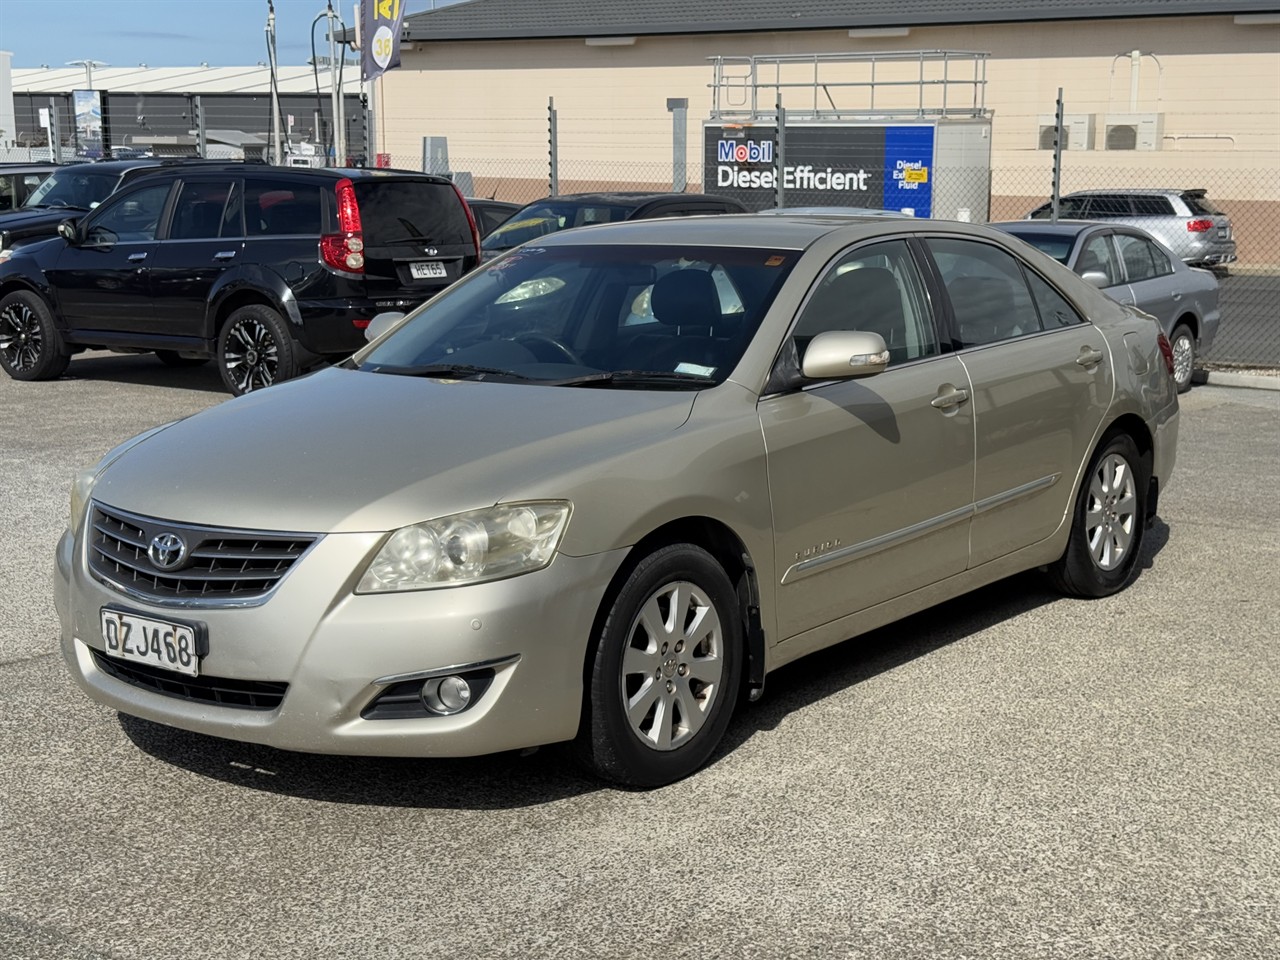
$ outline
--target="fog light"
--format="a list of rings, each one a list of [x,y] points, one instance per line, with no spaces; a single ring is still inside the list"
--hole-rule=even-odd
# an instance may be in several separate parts
[[[448,676],[441,678],[431,678],[423,684],[420,696],[427,709],[438,714],[448,715],[460,712],[469,704],[472,695],[471,688],[467,681],[459,676]]]

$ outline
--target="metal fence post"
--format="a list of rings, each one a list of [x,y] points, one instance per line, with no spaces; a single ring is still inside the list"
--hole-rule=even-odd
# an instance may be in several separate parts
[[[673,151],[672,188],[673,192],[684,192],[687,188],[687,172],[686,168],[687,148],[687,118],[688,98],[667,98],[667,110],[672,113],[673,131]]]
[[[61,133],[59,121],[59,112],[55,97],[50,97],[48,101],[50,122],[49,135],[52,163],[61,164],[63,159],[62,154]]]
[[[775,207],[780,208],[785,206],[785,189],[784,184],[786,164],[786,112],[779,98],[776,107],[776,147],[775,152],[776,162]]]
[[[197,142],[197,154],[202,158],[207,158],[207,145],[205,125],[205,118],[201,96],[193,96],[193,111]]]
[[[553,97],[549,97],[548,102],[549,158],[549,192],[551,196],[557,196],[559,192],[558,153],[557,118]]]
[[[1063,100],[1063,88],[1058,88],[1055,115],[1054,142],[1053,177],[1051,197],[1051,222],[1058,222],[1060,209],[1060,191],[1062,148],[1062,140],[1064,113]]]

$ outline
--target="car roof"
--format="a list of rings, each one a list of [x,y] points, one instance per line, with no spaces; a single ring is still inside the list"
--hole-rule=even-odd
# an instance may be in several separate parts
[[[954,221],[909,218],[783,215],[762,215],[747,213],[621,221],[607,224],[589,225],[549,234],[536,240],[539,247],[572,246],[586,242],[625,245],[675,245],[758,248],[764,250],[802,250],[829,234],[842,233],[849,243],[860,239],[918,232],[922,230],[971,236],[1006,236],[979,225]]]
[[[1020,232],[1060,235],[1075,235],[1092,228],[1116,229],[1118,225],[1112,221],[1102,222],[1083,220],[1060,219],[1056,221],[1040,220],[1024,220],[993,222],[988,225],[1011,233]]]
[[[1074,191],[1063,196],[1067,196],[1126,195],[1183,195],[1188,194],[1200,196],[1205,196],[1207,192],[1204,188],[1115,188],[1111,189],[1094,189]]]
[[[686,201],[690,200],[707,199],[719,202],[725,198],[714,195],[681,193],[676,192],[613,191],[615,192],[594,192],[548,196],[527,204],[553,202],[598,203],[632,206],[639,206],[650,202],[669,199]]]

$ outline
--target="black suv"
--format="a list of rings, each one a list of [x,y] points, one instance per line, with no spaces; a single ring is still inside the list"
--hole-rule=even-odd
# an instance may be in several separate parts
[[[73,353],[92,348],[155,353],[168,365],[198,364],[216,356],[225,386],[236,395],[291,377],[320,362],[347,355],[364,344],[363,331],[377,312],[412,308],[475,267],[479,261],[479,240],[472,213],[450,180],[425,174],[391,170],[283,168],[252,164],[208,163],[155,169],[119,191],[82,219],[60,223],[57,237],[0,253],[0,365],[13,379],[36,380],[60,376]]]
[[[552,232],[584,225],[629,220],[749,212],[743,204],[730,197],[701,194],[639,192],[604,192],[552,196],[534,202],[512,214],[483,240],[483,256],[487,261],[520,244]]]

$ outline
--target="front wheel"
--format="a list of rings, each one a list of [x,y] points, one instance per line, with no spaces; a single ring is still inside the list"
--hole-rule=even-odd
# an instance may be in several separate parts
[[[1173,356],[1175,384],[1179,393],[1187,392],[1191,388],[1195,359],[1196,340],[1190,328],[1185,324],[1179,324],[1174,329],[1170,338]]]
[[[657,787],[680,779],[701,768],[724,735],[735,705],[741,673],[742,632],[737,593],[723,569],[705,550],[690,544],[674,544],[651,553],[637,564],[612,602],[589,663],[589,685],[586,715],[578,739],[579,753],[599,776],[630,787]]]
[[[24,381],[52,380],[66,371],[70,357],[55,326],[49,308],[39,296],[32,292],[20,290],[12,292],[0,299],[0,365],[12,379]]]
[[[233,395],[242,395],[297,376],[299,370],[291,338],[279,313],[264,305],[249,305],[233,311],[219,334],[217,349],[219,368],[224,384]]]
[[[1066,552],[1049,570],[1050,579],[1059,590],[1070,595],[1093,598],[1107,596],[1124,588],[1133,576],[1144,536],[1148,480],[1145,465],[1132,438],[1126,434],[1116,434],[1096,451],[1082,483],[1073,514],[1073,521]]]

